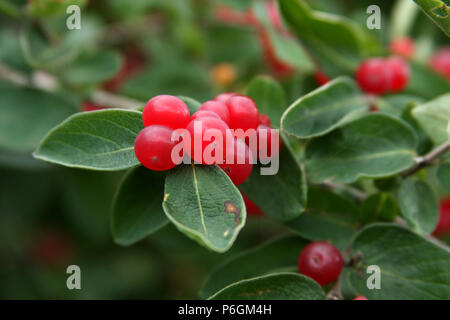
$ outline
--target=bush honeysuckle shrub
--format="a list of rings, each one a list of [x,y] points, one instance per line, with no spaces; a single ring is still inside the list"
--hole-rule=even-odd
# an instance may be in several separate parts
[[[149,238],[171,225],[184,235],[215,254],[224,254],[239,245],[239,236],[253,220],[261,219],[280,227],[276,236],[226,259],[214,268],[198,292],[201,299],[341,299],[358,300],[391,299],[450,299],[450,250],[447,245],[450,232],[450,85],[449,78],[448,19],[441,21],[434,16],[429,1],[416,1],[414,9],[425,11],[415,19],[431,18],[438,27],[433,48],[424,59],[425,47],[411,36],[418,33],[412,23],[400,23],[399,10],[391,10],[390,33],[381,35],[379,30],[370,30],[358,20],[356,11],[351,17],[328,12],[333,8],[302,0],[252,1],[243,8],[214,5],[214,18],[223,24],[232,35],[253,39],[263,58],[255,62],[251,51],[226,54],[246,59],[247,69],[237,63],[225,64],[233,76],[224,81],[216,78],[221,52],[202,52],[214,56],[209,81],[187,59],[205,48],[196,45],[198,39],[194,22],[187,20],[193,33],[181,46],[187,55],[165,51],[164,42],[150,41],[144,45],[152,48],[153,60],[145,56],[145,49],[130,46],[122,56],[119,51],[81,51],[65,62],[66,54],[56,52],[52,66],[44,70],[46,56],[36,54],[30,66],[21,61],[3,59],[0,51],[0,62],[28,76],[35,69],[42,69],[59,82],[56,90],[20,83],[0,82],[0,146],[16,157],[33,152],[32,165],[58,165],[88,172],[125,172],[113,198],[110,221],[113,240],[119,246],[130,246]],[[13,123],[24,114],[31,116],[25,129]],[[98,100],[106,96],[118,103],[113,106]],[[35,36],[28,31],[22,40]],[[35,7],[31,15],[41,15]],[[181,41],[180,33],[171,40]],[[51,115],[40,118],[39,113]]]

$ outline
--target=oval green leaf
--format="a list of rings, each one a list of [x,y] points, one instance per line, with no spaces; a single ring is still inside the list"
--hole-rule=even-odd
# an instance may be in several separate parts
[[[223,288],[235,282],[263,275],[274,272],[285,271],[293,271],[297,269],[297,258],[302,248],[308,244],[308,241],[296,236],[289,236],[270,241],[259,246],[241,253],[224,262],[210,274],[200,293],[201,298],[206,298]]]
[[[165,215],[161,204],[163,200],[165,173],[163,172],[152,171],[144,167],[140,166],[129,171],[124,178],[115,197],[113,205],[111,225],[113,237],[115,242],[121,245],[130,245],[143,239],[166,225],[169,221]]]
[[[321,300],[325,298],[324,290],[312,279],[303,275],[294,273],[275,273],[247,280],[243,280],[226,287],[209,298],[211,300]]]
[[[285,139],[279,155],[279,171],[275,174],[263,175],[261,169],[267,169],[267,167],[259,164],[254,166],[253,170],[249,178],[238,187],[268,216],[279,221],[289,221],[299,216],[305,210],[307,195],[307,187],[303,172],[288,146]],[[275,168],[274,159],[271,165]]]
[[[80,113],[74,115],[50,131],[33,154],[35,158],[65,166],[85,169],[109,171],[128,169],[139,164],[134,152],[134,143],[137,135],[143,128],[141,113],[137,111],[116,109],[104,110]]]
[[[352,256],[362,256],[362,260],[355,263],[347,278],[356,293],[366,296],[369,300],[388,299],[386,300],[425,299],[450,299],[450,274],[449,270],[450,260],[450,251],[446,248],[430,241],[418,235],[403,227],[393,224],[381,223],[368,226],[359,232],[352,245]],[[373,265],[380,267],[381,289],[368,289],[367,280],[374,272],[367,273],[367,267]]]
[[[408,168],[414,164],[416,137],[412,129],[403,121],[384,114],[371,114],[360,118],[322,137],[312,140],[306,149],[306,169],[309,179],[314,182],[336,181],[350,183],[355,181],[360,177],[384,177],[396,174]]]
[[[398,194],[398,201],[403,216],[411,228],[417,232],[424,235],[429,234],[435,229],[438,219],[439,210],[438,209],[437,199],[432,189],[426,182],[412,178],[410,178],[403,181]]]
[[[281,120],[281,124],[282,130],[291,135],[301,139],[311,138],[323,135],[342,125],[357,113],[361,112],[368,109],[368,105],[364,100],[363,96],[354,81],[346,77],[342,77],[336,79],[304,96],[293,103],[284,113]]]
[[[246,217],[246,211],[242,196],[225,173],[218,166],[192,165],[181,165],[171,170],[166,178],[163,206],[164,212],[180,231],[213,251],[224,252],[230,248],[245,223]]]

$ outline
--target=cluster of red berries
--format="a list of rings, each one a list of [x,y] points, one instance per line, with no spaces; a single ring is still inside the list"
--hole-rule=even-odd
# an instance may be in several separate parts
[[[356,72],[355,77],[359,85],[365,92],[375,94],[384,94],[390,92],[398,92],[403,90],[408,83],[410,76],[410,69],[408,64],[404,59],[397,56],[393,56],[385,59],[381,58],[374,58],[363,61],[359,66]]]
[[[191,116],[187,106],[182,100],[174,96],[166,95],[159,95],[149,100],[144,108],[142,116],[145,127],[138,135],[135,142],[135,154],[140,163],[149,169],[158,171],[169,170],[181,162],[185,153],[197,163],[208,165],[217,164],[225,171],[235,185],[239,185],[249,177],[253,167],[253,154],[261,160],[267,160],[277,155],[279,150],[272,150],[272,139],[278,139],[278,144],[273,144],[280,146],[281,142],[278,131],[270,128],[270,120],[267,116],[260,114],[254,101],[249,97],[232,93],[224,93],[201,105],[198,111]]]

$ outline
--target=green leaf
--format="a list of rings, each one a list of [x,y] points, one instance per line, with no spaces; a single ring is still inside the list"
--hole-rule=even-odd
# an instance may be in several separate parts
[[[360,28],[350,20],[345,17],[317,11],[311,10],[303,0],[278,0],[280,10],[285,20],[297,35],[302,42],[306,44],[309,50],[316,59],[323,70],[329,75],[333,77],[346,73],[348,74],[353,73],[362,57],[367,53],[366,50],[373,46],[371,36]]]
[[[279,171],[274,175],[265,175],[261,173],[261,169],[266,169],[266,167],[259,164],[254,166],[250,177],[243,183],[239,187],[266,215],[274,219],[282,221],[288,221],[298,216],[304,211],[306,204],[307,190],[306,181],[299,165],[289,148],[285,139],[279,155]],[[275,168],[275,162],[271,163]]]
[[[109,79],[115,75],[121,69],[122,60],[119,54],[114,51],[102,51],[94,53],[83,54],[78,57],[72,62],[64,73],[65,79],[70,83],[78,85],[96,84]]]
[[[225,252],[231,247],[239,232],[245,224],[246,212],[243,200],[238,190],[225,173],[217,166],[192,165],[181,165],[171,170],[167,176],[165,184],[165,191],[163,205],[164,212],[180,231],[212,250],[219,252]]]
[[[137,111],[116,109],[79,113],[72,116],[49,132],[33,155],[37,158],[46,161],[66,166],[86,169],[112,171],[130,168],[139,164],[134,152],[134,144],[136,137],[143,126],[141,113]]]
[[[426,182],[412,178],[404,180],[399,191],[398,198],[399,205],[403,216],[411,228],[417,232],[424,235],[429,234],[434,230],[438,219],[438,208],[436,196],[430,186]]]
[[[357,229],[357,223],[359,215],[359,210],[351,201],[340,195],[317,187],[310,187],[308,191],[308,207],[303,215],[285,224],[293,231],[306,239],[313,241],[328,241],[336,245],[339,249],[344,250],[350,242]]]
[[[245,251],[226,261],[213,271],[208,278],[200,293],[201,298],[206,298],[223,288],[233,283],[274,272],[281,271],[292,271],[297,269],[297,258],[300,252],[309,242],[297,236],[289,236],[267,242],[255,248]]]
[[[183,96],[179,96],[179,98],[185,102],[188,107],[189,110],[191,115],[192,115],[200,108],[201,104],[201,103],[196,100],[192,98]]]
[[[394,300],[415,299],[450,299],[450,274],[448,266],[450,265],[450,254],[449,250],[420,236],[401,226],[390,224],[381,223],[368,226],[359,232],[352,245],[352,254],[363,256],[362,261],[355,264],[348,278],[355,291],[371,300],[384,299]],[[379,266],[381,273],[381,289],[367,289],[367,279],[371,274],[366,273],[366,268],[371,265]]]
[[[61,97],[56,95],[35,89],[22,87],[8,86],[0,86],[0,147],[15,151],[30,151],[34,149],[45,134],[49,130],[75,112],[76,107]]]
[[[436,172],[436,175],[439,182],[446,190],[450,191],[450,162],[447,161],[440,164]]]
[[[258,107],[260,113],[268,115],[270,117],[273,127],[278,128],[282,114],[286,108],[286,104],[287,104],[285,92],[278,82],[269,76],[258,76],[251,81],[247,89],[246,95],[253,99]]]
[[[450,38],[450,4],[448,1],[440,0],[414,0],[414,2],[418,4],[429,18]]]
[[[65,15],[67,8],[71,5],[75,5],[79,7],[84,7],[87,2],[86,0],[63,0],[59,1],[45,0],[34,0],[30,2],[29,1],[27,9],[28,13],[35,17],[49,17],[57,15]]]
[[[361,222],[365,224],[380,221],[392,222],[395,218],[399,211],[396,203],[394,197],[389,193],[381,192],[370,195],[368,198],[367,197],[361,205]]]
[[[311,181],[316,182],[333,181],[350,183],[355,181],[360,177],[370,177],[374,178],[390,176],[401,172],[414,164],[416,137],[413,131],[407,124],[400,120],[384,114],[370,114],[349,123],[341,128],[319,138],[312,140],[306,149],[306,171]]]
[[[450,83],[441,75],[431,70],[428,66],[413,62],[409,62],[411,70],[411,77],[407,86],[404,93],[410,93],[421,96],[427,99],[433,99],[438,96],[450,92]]]
[[[294,273],[275,273],[247,280],[243,280],[226,287],[208,299],[215,300],[321,300],[326,297],[321,287],[312,279],[303,275]]]
[[[169,222],[163,211],[162,206],[165,172],[152,171],[144,167],[140,166],[130,170],[124,178],[115,197],[113,207],[111,224],[113,237],[115,242],[121,245],[130,245],[139,241],[163,227]]]
[[[449,140],[448,129],[450,118],[450,93],[446,94],[426,103],[419,106],[413,109],[412,113],[422,127],[434,143],[435,145],[439,145]]]
[[[281,126],[283,131],[298,138],[303,139],[315,137],[323,135],[342,125],[357,114],[368,109],[368,105],[366,104],[360,91],[354,81],[345,77],[341,77],[317,89],[295,101],[284,113],[281,120]]]

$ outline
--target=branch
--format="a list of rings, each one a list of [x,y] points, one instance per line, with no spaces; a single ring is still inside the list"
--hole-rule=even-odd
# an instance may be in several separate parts
[[[432,165],[434,161],[449,150],[450,150],[450,141],[448,141],[437,147],[424,156],[415,158],[415,163],[413,166],[402,173],[402,177],[405,178],[415,173],[424,167]]]
[[[42,71],[35,71],[30,78],[25,74],[12,69],[5,65],[0,63],[0,78],[1,78],[13,83],[24,86],[31,86],[42,90],[51,92],[57,90],[60,85],[58,81],[54,76]],[[91,101],[98,105],[128,109],[136,109],[144,105],[145,103],[140,101],[101,90],[95,90],[91,96]]]

